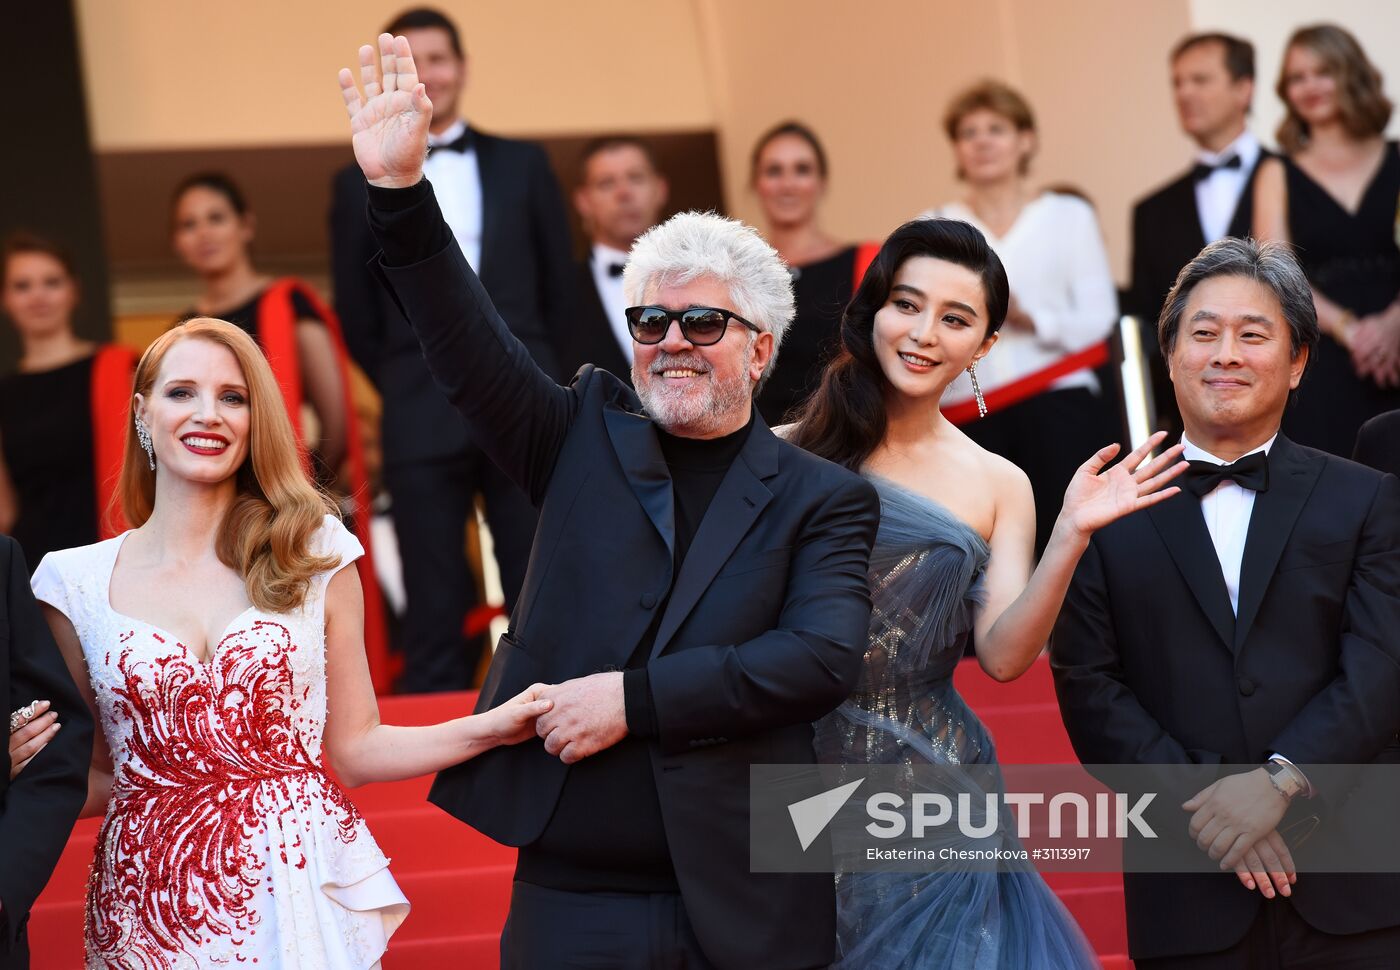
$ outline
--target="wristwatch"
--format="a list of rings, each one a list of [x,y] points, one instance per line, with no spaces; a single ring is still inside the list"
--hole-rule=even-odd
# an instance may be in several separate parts
[[[1300,773],[1294,766],[1281,760],[1270,760],[1264,766],[1272,785],[1286,800],[1290,801],[1307,790],[1307,785]]]

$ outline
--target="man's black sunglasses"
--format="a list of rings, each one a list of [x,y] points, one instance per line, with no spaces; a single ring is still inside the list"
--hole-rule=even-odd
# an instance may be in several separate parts
[[[729,320],[733,319],[756,333],[762,332],[759,327],[730,310],[711,307],[692,307],[682,310],[671,310],[658,306],[634,306],[624,311],[630,333],[636,342],[646,345],[658,344],[664,340],[672,321],[679,323],[683,337],[694,346],[706,346],[718,343],[724,336]]]

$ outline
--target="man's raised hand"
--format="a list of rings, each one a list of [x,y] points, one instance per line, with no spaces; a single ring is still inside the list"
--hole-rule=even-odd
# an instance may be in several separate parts
[[[360,72],[363,94],[357,89],[353,73],[347,68],[340,69],[339,80],[351,125],[353,147],[357,162],[370,183],[379,187],[398,188],[413,185],[421,179],[423,162],[427,151],[432,105],[418,76],[408,39],[384,33],[378,37],[378,52],[368,44],[359,49]]]

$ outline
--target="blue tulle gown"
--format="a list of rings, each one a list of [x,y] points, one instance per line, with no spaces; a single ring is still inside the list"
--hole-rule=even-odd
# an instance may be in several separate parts
[[[881,495],[882,517],[870,564],[873,609],[864,668],[856,693],[816,726],[819,761],[831,764],[937,765],[995,765],[995,750],[989,733],[953,687],[952,676],[971,634],[974,612],[981,599],[988,549],[980,534],[937,503],[882,478],[869,476]],[[1076,923],[1036,871],[838,872],[838,968],[934,968],[954,970],[1053,970],[1099,966]]]

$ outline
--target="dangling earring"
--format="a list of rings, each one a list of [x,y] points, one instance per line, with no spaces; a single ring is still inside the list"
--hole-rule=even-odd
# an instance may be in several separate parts
[[[974,362],[968,366],[967,371],[970,377],[979,414],[979,418],[984,418],[988,414],[988,410],[977,376]]]
[[[154,471],[156,467],[154,456],[153,442],[149,431],[138,416],[134,420],[139,443],[141,447],[147,455],[149,468]]]

